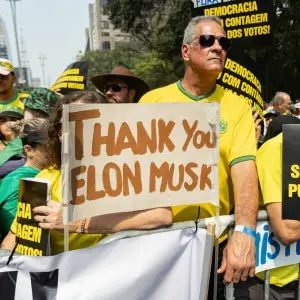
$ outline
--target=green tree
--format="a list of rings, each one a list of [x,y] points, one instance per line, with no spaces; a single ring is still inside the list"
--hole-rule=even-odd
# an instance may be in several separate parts
[[[109,0],[106,9],[108,15],[115,27],[123,31],[132,34],[143,46],[140,51],[146,51],[152,53],[151,55],[163,60],[171,69],[173,76],[170,77],[170,81],[175,75],[176,79],[182,77],[184,69],[181,59],[180,47],[182,42],[184,30],[190,20],[191,12],[191,2],[188,0],[141,0],[137,1],[127,0]],[[162,81],[164,81],[164,77],[161,77]],[[160,76],[158,72],[156,76]],[[162,74],[165,72],[162,69]]]
[[[177,76],[173,72],[173,65],[168,61],[161,59],[159,54],[155,51],[149,52],[137,52],[129,48],[101,52],[99,51],[93,51],[86,54],[81,60],[90,62],[89,71],[89,77],[97,75],[111,72],[111,70],[118,66],[122,66],[131,70],[137,76],[145,81],[152,88],[160,87],[177,80]],[[88,88],[93,88],[93,84],[89,80],[88,84]]]
[[[91,77],[102,74],[109,73],[117,66],[122,66],[132,70],[133,65],[133,61],[135,53],[131,50],[127,48],[122,49],[118,49],[109,51],[102,51],[102,52],[98,50],[89,52],[84,55],[81,60],[90,62],[89,69],[89,77]],[[88,80],[88,88],[94,88],[93,84]]]

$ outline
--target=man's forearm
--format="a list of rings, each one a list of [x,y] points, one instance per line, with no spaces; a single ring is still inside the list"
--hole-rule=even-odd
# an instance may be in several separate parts
[[[235,223],[238,225],[245,225],[250,227],[254,229],[256,228],[256,223],[259,203],[258,198],[258,178],[257,173],[256,166],[254,161],[244,161],[232,166],[231,173],[234,191],[235,213]]]
[[[300,222],[295,220],[282,220],[282,203],[278,203],[274,202],[276,203],[269,203],[266,207],[267,212],[269,217],[272,229],[275,235],[280,241],[281,243],[285,245],[289,245],[296,242],[296,241],[300,240]]]
[[[284,235],[285,239],[281,239],[281,242],[283,242],[283,244],[288,245],[292,244],[299,240],[300,240],[300,223],[299,221],[285,220],[283,221],[285,232],[286,234]]]

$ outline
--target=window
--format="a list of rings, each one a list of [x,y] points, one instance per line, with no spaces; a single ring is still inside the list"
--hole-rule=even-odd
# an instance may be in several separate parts
[[[110,36],[110,33],[108,32],[102,32],[102,36]]]
[[[109,41],[105,41],[102,43],[103,49],[104,50],[110,50],[111,48],[110,46],[110,42]]]
[[[102,21],[102,29],[109,29],[109,21]]]

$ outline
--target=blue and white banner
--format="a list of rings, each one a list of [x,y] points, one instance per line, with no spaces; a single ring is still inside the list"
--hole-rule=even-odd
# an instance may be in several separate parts
[[[41,299],[70,300],[78,299],[83,300],[99,299],[104,300],[161,300],[170,299],[183,300],[206,299],[207,290],[213,243],[213,236],[208,235],[206,231],[200,228],[195,235],[195,228],[179,230],[153,234],[120,240],[91,248],[63,253],[57,256],[47,257],[14,256],[13,260],[6,266],[8,257],[0,257],[0,281],[1,299],[18,300],[24,299],[29,300]]]
[[[289,246],[285,246],[279,242],[272,231],[268,222],[260,222],[257,227],[256,242],[256,273],[267,270],[289,265],[300,263],[300,240]]]

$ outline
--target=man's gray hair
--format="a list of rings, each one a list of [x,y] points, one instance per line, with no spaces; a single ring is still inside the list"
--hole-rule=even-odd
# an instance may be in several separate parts
[[[196,37],[195,30],[197,24],[204,21],[213,21],[222,26],[222,23],[220,18],[216,16],[210,15],[212,16],[198,16],[192,19],[187,26],[184,33],[183,44],[188,44],[189,46]]]
[[[273,101],[273,104],[274,106],[278,106],[282,104],[283,102],[284,104],[284,99],[285,101],[284,96],[289,94],[285,93],[286,92],[277,92],[274,97],[272,101]]]

